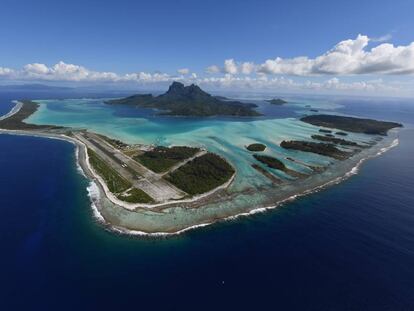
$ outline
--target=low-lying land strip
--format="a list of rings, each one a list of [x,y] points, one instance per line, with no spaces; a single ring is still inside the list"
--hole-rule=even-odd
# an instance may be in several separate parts
[[[245,148],[248,150],[254,152],[260,152],[265,150],[266,149],[266,145],[259,143],[254,143],[249,145]]]
[[[110,191],[115,194],[119,194],[131,188],[132,184],[128,180],[124,178],[110,166],[102,159],[92,150],[89,147],[87,150],[89,158],[89,161],[98,174],[104,179]]]
[[[25,100],[21,102],[22,104],[20,109],[16,113],[9,115],[9,117],[0,120],[0,128],[12,130],[36,130],[57,129],[61,129],[62,127],[55,126],[49,125],[38,125],[25,123],[23,120],[27,118],[37,110],[40,105],[31,101]]]
[[[328,142],[345,146],[351,146],[363,148],[364,146],[358,144],[358,143],[351,141],[343,139],[330,136],[314,135],[312,135],[311,138],[317,140],[321,141]]]
[[[158,173],[162,173],[167,171],[180,162],[192,157],[198,152],[200,151],[200,149],[191,147],[181,146],[166,147],[162,146],[158,146],[153,149],[145,152],[133,158],[154,172]]]
[[[310,115],[301,118],[301,121],[317,126],[338,129],[351,132],[356,132],[360,133],[371,134],[386,135],[388,130],[397,127],[402,127],[402,124],[394,122],[380,121],[369,119],[365,119],[352,117],[348,117],[333,115]]]
[[[257,154],[253,155],[255,159],[264,164],[270,168],[279,170],[293,177],[298,178],[303,178],[307,177],[307,175],[287,168],[283,162],[273,157],[265,155],[260,155]]]
[[[320,129],[319,128],[319,132],[324,133],[330,133],[328,134],[332,133],[332,130]]]
[[[13,115],[17,113],[22,108],[23,104],[22,102],[15,102],[15,106],[13,107],[11,111],[10,111],[6,114],[2,116],[0,116],[0,121],[11,117]]]
[[[274,99],[267,100],[265,101],[273,105],[282,105],[288,103],[288,102],[282,99],[278,98],[272,98]]]
[[[305,141],[282,141],[280,146],[286,149],[289,149],[301,151],[314,153],[334,158],[338,160],[344,160],[351,156],[352,153],[339,150],[339,149],[332,144],[326,143],[320,143]]]
[[[201,194],[209,191],[223,184],[233,176],[235,172],[234,168],[225,160],[216,154],[208,153],[196,158],[187,163],[171,173],[165,178],[179,188],[191,195]]]
[[[177,200],[186,196],[186,193],[178,189],[162,178],[162,177],[148,169],[125,154],[120,150],[116,148],[98,135],[88,132],[78,132],[73,135],[95,152],[120,174],[124,178],[130,182],[135,188],[143,190],[146,193],[156,202],[166,202],[170,200]]]

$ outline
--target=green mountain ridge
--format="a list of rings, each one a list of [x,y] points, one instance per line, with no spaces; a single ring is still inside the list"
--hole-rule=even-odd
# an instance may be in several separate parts
[[[260,116],[261,114],[254,110],[256,104],[250,104],[229,100],[224,100],[220,97],[216,97],[202,90],[201,88],[194,84],[187,86],[179,82],[173,82],[170,86],[167,92],[158,96],[154,96],[151,94],[137,94],[125,98],[106,101],[107,104],[118,105],[127,105],[144,108],[155,108],[161,110],[161,115],[182,116]]]

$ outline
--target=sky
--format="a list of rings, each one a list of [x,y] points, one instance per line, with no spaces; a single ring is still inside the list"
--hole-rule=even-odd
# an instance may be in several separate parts
[[[187,0],[118,1],[1,0],[0,5],[0,84],[39,82],[51,84],[86,85],[100,85],[108,87],[163,87],[174,80],[190,83],[196,83],[209,89],[252,91],[286,92],[345,93],[373,95],[414,96],[414,0],[348,1],[301,0],[280,1],[248,0],[243,1]]]

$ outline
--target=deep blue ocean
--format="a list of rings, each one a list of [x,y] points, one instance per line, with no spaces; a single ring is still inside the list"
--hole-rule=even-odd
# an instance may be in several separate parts
[[[284,205],[279,209],[229,222],[224,222],[167,239],[146,239],[117,235],[104,229],[93,218],[86,189],[88,182],[76,169],[74,147],[69,143],[41,138],[0,135],[0,277],[0,310],[274,310],[414,310],[414,100],[366,100],[348,99],[338,101],[345,106],[340,112],[369,117],[403,122],[405,127],[400,133],[400,144],[381,156],[366,162],[357,175],[340,184]],[[13,106],[9,100],[24,96],[17,94],[0,94],[0,116]]]

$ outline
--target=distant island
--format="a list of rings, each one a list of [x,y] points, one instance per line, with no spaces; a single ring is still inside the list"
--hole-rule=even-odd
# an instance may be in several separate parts
[[[25,91],[38,92],[36,91],[42,92],[53,91],[60,92],[75,91],[75,88],[59,86],[54,86],[42,84],[36,84],[38,83],[34,84],[27,84],[5,85],[0,85],[0,91]]]
[[[398,127],[402,127],[402,124],[394,122],[379,121],[370,119],[357,118],[353,117],[347,117],[335,115],[311,115],[300,118],[300,120],[313,125],[353,132],[369,134],[387,135],[387,131],[393,128]],[[341,132],[341,134],[337,133],[339,135],[347,134]]]
[[[120,99],[109,100],[105,103],[112,105],[127,105],[135,107],[148,108],[153,108],[161,110],[160,115],[181,116],[195,116],[199,117],[216,116],[236,116],[240,117],[253,116],[258,116],[262,115],[253,109],[258,105],[244,103],[236,101],[226,100],[218,96],[213,96],[194,84],[187,86],[179,82],[173,82],[166,93],[155,97],[151,94],[139,94]]]
[[[274,98],[274,99],[267,100],[265,101],[273,105],[282,105],[288,103],[288,102],[282,99],[278,98]]]

